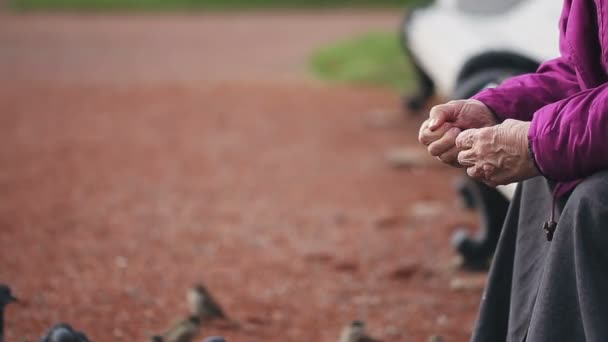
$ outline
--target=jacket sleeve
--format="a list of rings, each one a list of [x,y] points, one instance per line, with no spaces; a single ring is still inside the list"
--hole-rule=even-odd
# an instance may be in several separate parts
[[[597,171],[608,168],[608,145],[605,141],[608,136],[608,83],[596,88],[585,90],[555,103],[547,105],[536,112],[532,121],[528,136],[537,164],[541,171],[547,178],[559,181],[569,181],[586,177]]]
[[[531,121],[534,113],[542,107],[573,95],[580,91],[575,72],[563,56],[543,63],[536,73],[522,75],[508,79],[496,88],[487,89],[472,97],[487,105],[494,113],[500,121],[507,119],[513,119],[525,121]]]
[[[559,23],[560,35],[560,47],[561,57],[547,61],[540,66],[536,73],[521,75],[508,79],[496,88],[484,90],[473,97],[487,105],[495,114],[500,121],[510,118],[525,121],[532,120],[533,113],[545,106],[573,95],[580,91],[577,75],[570,60],[570,55],[565,36],[572,1],[565,1]]]

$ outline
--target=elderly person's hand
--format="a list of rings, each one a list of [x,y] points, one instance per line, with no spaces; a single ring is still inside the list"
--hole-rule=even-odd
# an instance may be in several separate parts
[[[458,162],[467,169],[467,174],[471,177],[479,180],[491,186],[502,185],[520,181],[537,176],[539,172],[533,162],[528,145],[528,131],[531,123],[509,119],[498,125],[486,128],[465,130],[456,138],[456,146],[461,151],[458,155]]]
[[[427,146],[429,153],[447,164],[458,167],[460,166],[457,160],[458,150],[455,145],[456,136],[464,130],[474,128],[490,127],[497,124],[496,119],[493,114],[486,105],[479,101],[475,100],[455,100],[432,108],[429,115],[429,119],[424,122],[421,127],[419,133],[419,141],[423,144]]]

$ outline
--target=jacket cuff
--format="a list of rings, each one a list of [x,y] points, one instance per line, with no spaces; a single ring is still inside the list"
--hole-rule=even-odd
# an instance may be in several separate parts
[[[540,173],[547,179],[555,181],[563,181],[570,180],[574,177],[570,177],[569,172],[565,158],[567,158],[558,149],[556,142],[558,137],[554,136],[556,133],[548,129],[543,123],[544,121],[543,116],[550,113],[543,113],[546,111],[553,112],[555,104],[551,104],[542,108],[535,113],[528,132],[529,148],[532,158]]]
[[[546,176],[541,169],[537,162],[535,153],[533,147],[532,140],[529,135],[528,138],[528,149],[529,157],[530,157],[532,161],[534,166],[541,176],[547,178]]]
[[[497,96],[495,88],[488,88],[475,95],[471,98],[479,101],[485,104],[490,110],[494,115],[498,123],[502,122],[509,118],[503,114],[506,110],[504,102],[504,96]]]

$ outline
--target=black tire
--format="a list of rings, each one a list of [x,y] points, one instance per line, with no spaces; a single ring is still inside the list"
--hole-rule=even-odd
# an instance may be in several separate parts
[[[497,245],[510,202],[499,191],[480,182],[467,177],[463,177],[457,186],[457,190],[469,208],[478,209],[480,217],[479,224],[477,228],[477,233],[473,236],[469,235],[468,229],[463,229],[459,230],[453,235],[452,244],[463,259],[463,267],[472,270],[485,270],[489,265],[489,261],[494,253],[495,249]]]
[[[489,265],[488,261],[493,254],[496,247],[504,219],[510,202],[502,196],[499,191],[464,176],[458,190],[466,206],[477,209],[480,215],[480,220],[477,233],[473,238],[464,230],[456,232],[453,237],[452,244],[463,258],[465,268],[473,270],[484,270]],[[525,71],[517,69],[496,68],[481,70],[463,79],[457,86],[453,94],[452,99],[467,99],[484,89],[497,86],[509,77],[525,73]]]
[[[525,71],[515,69],[501,68],[496,68],[494,69],[487,69],[479,71],[467,77],[457,85],[452,95],[452,99],[467,99],[484,89],[494,87],[498,85],[508,78],[514,76],[525,73]]]

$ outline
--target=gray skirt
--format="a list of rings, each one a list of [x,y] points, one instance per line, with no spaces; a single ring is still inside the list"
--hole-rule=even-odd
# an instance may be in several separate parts
[[[542,225],[549,219],[552,205],[552,187],[546,179],[539,177],[522,182],[518,187],[506,218],[482,300],[478,319],[471,342],[523,342],[570,342],[608,342],[608,170],[591,176],[577,186],[573,191],[556,201],[557,228],[553,240],[548,242]]]

